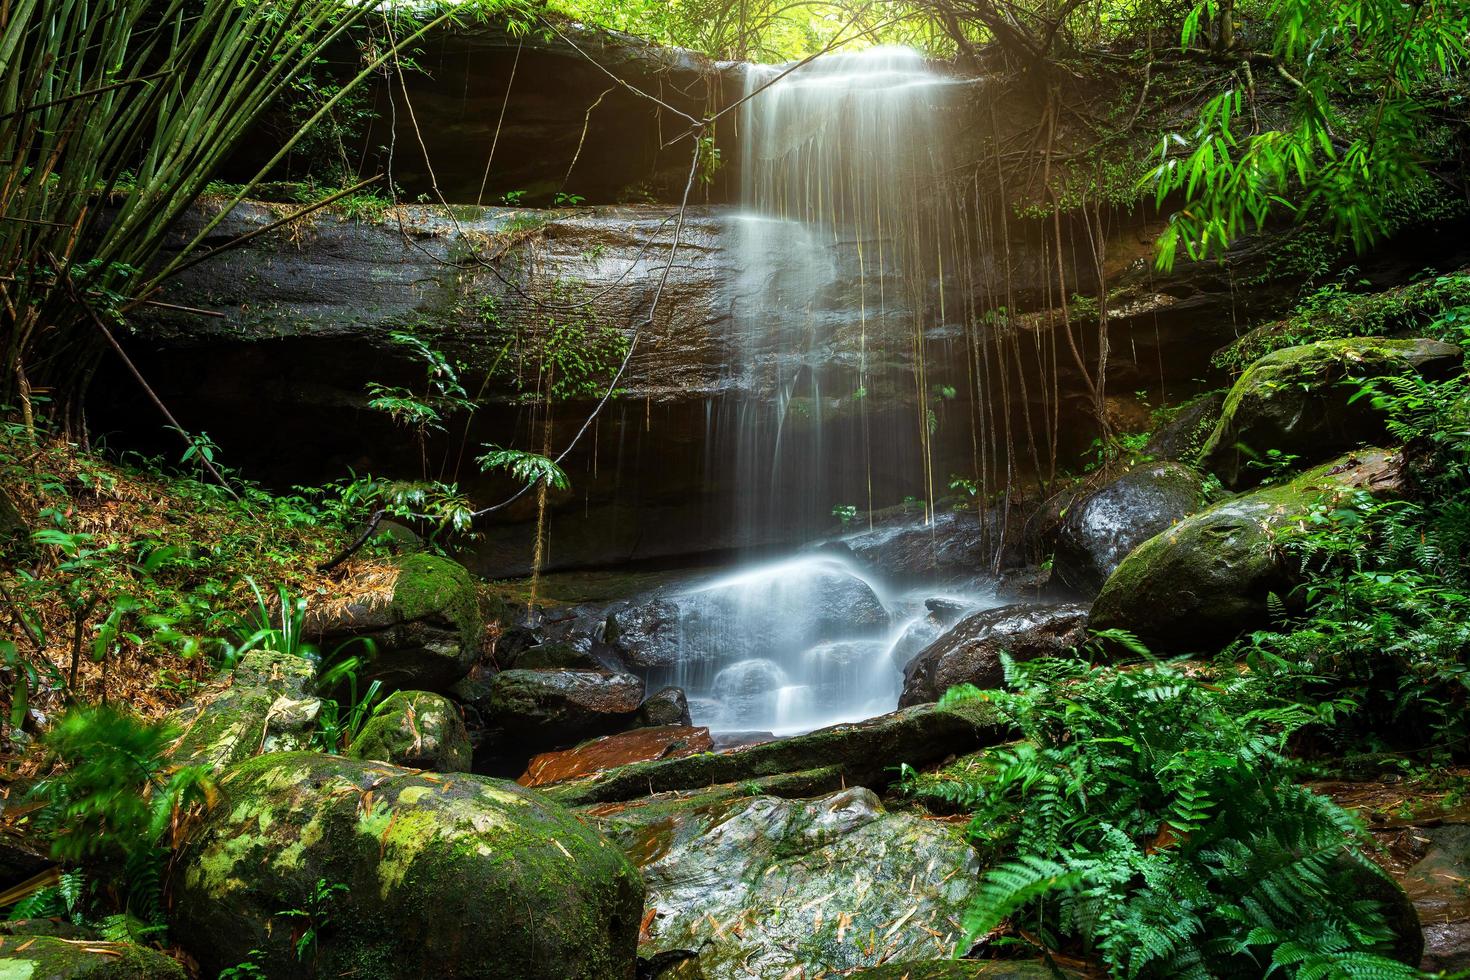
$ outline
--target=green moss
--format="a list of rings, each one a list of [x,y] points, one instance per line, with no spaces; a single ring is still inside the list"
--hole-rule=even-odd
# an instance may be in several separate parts
[[[399,575],[395,585],[392,607],[401,621],[410,621],[440,615],[458,627],[463,642],[470,647],[477,645],[482,624],[474,580],[464,566],[445,558],[427,554],[414,554],[399,562]]]
[[[186,974],[180,963],[158,952],[127,943],[89,942],[84,944],[47,936],[19,936],[0,939],[0,980],[185,980]]]
[[[467,731],[455,705],[441,695],[416,691],[397,691],[377,706],[363,729],[353,741],[345,754],[355,758],[383,761],[408,767],[445,772],[468,772],[472,759],[472,751]]]

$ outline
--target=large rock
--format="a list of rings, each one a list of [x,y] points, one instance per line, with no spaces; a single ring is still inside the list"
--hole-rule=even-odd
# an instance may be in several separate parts
[[[563,809],[513,783],[467,775],[442,778],[381,764],[310,753],[263,755],[235,766],[219,780],[220,797],[179,855],[173,871],[172,934],[182,940],[208,976],[249,957],[272,979],[327,976],[502,978],[631,978],[644,890],[637,872],[616,849]],[[290,909],[329,919],[305,960],[296,956],[294,940],[312,919],[283,917]],[[315,898],[319,882],[346,887],[321,901]]]
[[[874,526],[843,537],[841,542],[859,561],[883,575],[943,582],[967,581],[974,578],[987,562],[987,537],[976,512],[949,510],[935,513],[929,522],[909,515],[890,515]]]
[[[1201,452],[1201,463],[1227,486],[1236,489],[1256,485],[1267,475],[1267,470],[1249,465],[1252,460],[1264,460],[1269,450],[1296,457],[1307,466],[1363,444],[1384,439],[1384,418],[1367,397],[1352,400],[1358,389],[1349,379],[1405,374],[1414,370],[1429,378],[1443,379],[1461,371],[1464,353],[1455,345],[1424,339],[1400,340],[1365,338],[1330,340],[1276,351],[1252,363],[1229,393],[1219,422]]]
[[[499,673],[492,681],[484,710],[488,721],[497,731],[498,744],[504,751],[529,753],[559,746],[571,745],[586,738],[613,733],[630,726],[643,700],[644,682],[634,675],[582,670],[510,670]]]
[[[1166,462],[1139,466],[1071,502],[1056,527],[1052,544],[1054,574],[1065,586],[1089,598],[1095,596],[1123,558],[1137,546],[1200,508],[1205,480],[1194,470],[1176,463]]]
[[[649,888],[648,905],[653,911],[642,946],[651,951],[675,948],[698,950],[698,966],[707,980],[781,976],[798,969],[810,976],[888,962],[931,959],[951,955],[961,935],[957,926],[978,884],[981,863],[957,826],[886,811],[869,789],[851,788],[817,800],[795,801],[764,796],[676,808],[624,808],[600,821],[602,828],[637,861]]]
[[[1213,391],[1194,398],[1180,406],[1169,419],[1155,428],[1143,450],[1144,454],[1156,460],[1193,464],[1218,423],[1226,398],[1226,391]]]
[[[416,554],[400,560],[391,598],[386,602],[355,602],[325,617],[316,617],[309,625],[329,651],[355,639],[370,641],[373,649],[361,674],[362,681],[380,680],[388,690],[406,689],[445,692],[468,673],[478,656],[482,622],[474,579],[462,565],[439,556]],[[343,649],[344,654],[364,655],[368,650],[358,642]]]
[[[1455,973],[1470,969],[1470,897],[1464,884],[1470,877],[1470,824],[1449,823],[1443,826],[1414,828],[1414,835],[1427,844],[1424,855],[1404,873],[1401,882],[1422,923],[1425,943],[1422,968],[1429,971]]]
[[[169,716],[183,730],[171,753],[174,761],[181,765],[202,765],[214,771],[263,751],[283,751],[304,748],[310,744],[321,702],[309,693],[317,672],[313,664],[301,656],[266,650],[255,650],[244,655],[232,674],[215,683],[197,699]]]
[[[640,707],[634,723],[640,726],[655,727],[673,725],[688,726],[692,724],[690,709],[687,697],[682,689],[675,687],[666,687],[647,697]]]
[[[180,963],[158,951],[127,943],[70,940],[47,935],[16,935],[0,938],[0,977],[4,980],[184,980],[188,975]]]
[[[646,601],[634,602],[614,610],[608,615],[604,631],[604,639],[628,665],[641,670],[673,666],[678,663],[682,648],[679,605],[667,598],[654,598]]]
[[[985,961],[953,959],[888,965],[854,971],[848,976],[871,980],[1070,980],[1089,976],[1042,960],[997,960]]]
[[[1265,488],[1220,503],[1179,523],[1133,550],[1108,580],[1092,607],[1090,626],[1094,629],[1123,629],[1135,634],[1157,652],[1216,651],[1242,632],[1268,624],[1268,595],[1286,596],[1294,581],[1290,560],[1276,544],[1276,532],[1296,521],[1313,503],[1362,491],[1381,497],[1398,495],[1403,489],[1402,460],[1396,455],[1381,449],[1368,449],[1312,470],[1283,485]]]
[[[1078,604],[1032,604],[1022,603],[984,610],[965,618],[910,661],[904,668],[905,680],[899,706],[917,705],[937,701],[951,686],[970,683],[983,689],[1003,687],[1004,674],[1000,656],[1003,652],[1019,661],[1067,654],[1086,640],[1087,606]]]
[[[900,763],[919,768],[1005,740],[1011,731],[990,706],[974,699],[945,708],[926,705],[909,708],[862,722],[838,725],[801,735],[720,752],[631,764],[582,780],[551,787],[547,794],[570,805],[617,802],[665,792],[695,789],[780,775],[829,768],[837,770],[845,784],[881,789],[894,780]]]
[[[433,693],[400,691],[391,695],[374,709],[370,718],[345,753],[354,758],[391,763],[402,767],[442,772],[467,772],[471,769],[472,751],[466,727],[457,707],[445,697]]]

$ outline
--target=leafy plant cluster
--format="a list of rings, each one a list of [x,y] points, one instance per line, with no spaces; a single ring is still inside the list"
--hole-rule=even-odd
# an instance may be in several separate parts
[[[915,796],[973,812],[968,835],[998,862],[986,872],[964,923],[968,940],[984,947],[1023,943],[1093,959],[1117,977],[1204,978],[1219,976],[1411,977],[1415,970],[1391,958],[1395,940],[1386,909],[1374,896],[1391,894],[1391,885],[1361,851],[1367,836],[1356,820],[1327,799],[1296,784],[1300,769],[1284,750],[1294,732],[1330,717],[1331,706],[1311,707],[1278,699],[1249,675],[1229,674],[1209,681],[1164,664],[1119,671],[1065,659],[1006,664],[1008,692],[954,688],[945,702],[986,697],[1018,731],[1022,741],[986,751],[939,778],[905,774]]]
[[[1354,279],[1351,268],[1339,279],[1319,287],[1301,299],[1288,316],[1281,320],[1251,331],[1213,356],[1214,365],[1237,373],[1262,356],[1279,349],[1326,339],[1391,335],[1410,330],[1448,341],[1458,341],[1465,325],[1470,322],[1470,273],[1458,272],[1426,277],[1405,286],[1382,292],[1362,292],[1357,289],[1367,285],[1366,281]]]

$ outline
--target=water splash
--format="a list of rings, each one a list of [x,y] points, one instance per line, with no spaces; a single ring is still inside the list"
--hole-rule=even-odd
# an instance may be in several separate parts
[[[848,558],[820,553],[766,562],[687,587],[664,597],[678,608],[678,665],[654,682],[679,685],[688,693],[695,723],[719,730],[758,730],[788,734],[892,711],[902,690],[902,664],[940,631],[932,623],[927,632],[915,628],[931,620],[923,605],[934,593],[925,589],[894,591]],[[985,604],[986,598],[972,595],[960,599],[967,607]]]

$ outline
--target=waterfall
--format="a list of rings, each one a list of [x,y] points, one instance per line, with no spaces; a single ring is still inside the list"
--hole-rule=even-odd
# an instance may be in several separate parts
[[[909,48],[882,47],[856,53],[829,54],[789,72],[789,66],[749,66],[739,121],[740,212],[734,239],[741,272],[731,288],[746,398],[735,421],[733,463],[737,493],[736,526],[747,542],[800,539],[831,525],[833,507],[852,506],[863,512],[910,497],[931,502],[929,391],[924,379],[922,332],[932,311],[939,215],[931,202],[944,170],[944,147],[934,103],[952,83]]]
[[[738,346],[739,400],[723,409],[724,479],[735,489],[734,527],[747,545],[807,541],[839,530],[834,507],[862,512],[915,500],[914,520],[929,520],[935,492],[930,441],[934,429],[932,397],[924,363],[925,332],[944,321],[941,254],[948,235],[936,192],[945,174],[945,149],[935,108],[955,85],[909,49],[886,47],[824,56],[788,73],[789,66],[749,66],[739,118],[741,200],[733,237],[740,270],[729,290]],[[663,679],[687,690],[696,722],[720,730],[755,729],[786,733],[891,711],[902,689],[902,663],[935,634],[924,611],[924,587],[897,587],[840,552],[820,551],[747,565],[733,573],[688,587],[677,594],[680,663]]]

